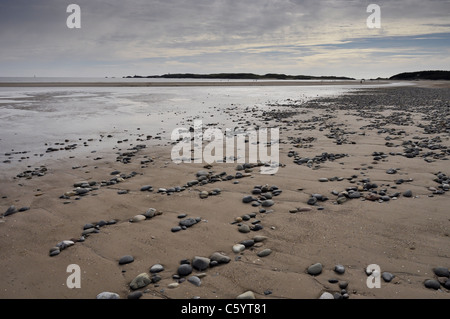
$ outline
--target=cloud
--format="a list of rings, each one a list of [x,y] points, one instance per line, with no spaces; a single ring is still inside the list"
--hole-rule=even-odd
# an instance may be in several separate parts
[[[346,63],[349,77],[361,71],[351,66],[351,58],[372,52],[371,56],[388,59],[387,51],[380,52],[380,48],[398,48],[400,43],[406,48],[416,48],[432,43],[431,35],[438,37],[434,43],[443,52],[450,46],[445,35],[450,33],[450,27],[448,23],[449,1],[423,1],[415,0],[377,1],[381,8],[382,29],[367,29],[366,22],[368,15],[365,8],[373,1],[355,0],[157,0],[150,1],[138,0],[125,1],[115,0],[74,0],[81,8],[81,29],[70,29],[66,27],[67,3],[56,0],[1,0],[0,5],[0,76],[36,71],[62,75],[109,75],[104,72],[118,76],[136,73],[150,74],[181,71],[204,73],[234,70],[278,72],[327,69],[331,74],[342,70],[335,65]],[[429,53],[438,57],[438,50]]]

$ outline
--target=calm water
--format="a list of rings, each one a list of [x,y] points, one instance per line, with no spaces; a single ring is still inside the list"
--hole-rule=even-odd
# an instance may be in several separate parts
[[[321,85],[317,86],[211,87],[129,87],[55,88],[0,87],[0,168],[4,169],[18,163],[22,165],[35,165],[46,158],[69,157],[73,151],[45,153],[48,148],[67,140],[66,144],[83,143],[89,139],[88,147],[78,147],[77,151],[91,152],[99,148],[111,148],[118,140],[131,137],[135,140],[148,136],[161,136],[161,143],[169,141],[173,129],[180,127],[189,127],[194,119],[202,120],[204,125],[217,125],[223,127],[232,127],[236,125],[223,110],[231,108],[238,111],[247,107],[269,108],[268,103],[282,103],[287,100],[305,100],[323,96],[339,94],[362,86]],[[80,79],[71,79],[67,81],[80,81]],[[104,138],[111,134],[113,138]],[[10,163],[3,163],[9,159]]]

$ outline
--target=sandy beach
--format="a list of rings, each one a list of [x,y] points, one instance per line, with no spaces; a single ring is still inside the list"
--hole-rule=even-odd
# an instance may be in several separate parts
[[[18,161],[20,154],[10,154],[10,162],[2,163],[0,174],[0,230],[1,260],[0,299],[94,299],[106,291],[119,298],[164,299],[234,299],[248,292],[257,299],[316,299],[325,296],[354,299],[449,299],[450,237],[449,193],[450,121],[450,87],[448,82],[415,82],[409,86],[372,87],[368,81],[356,92],[334,97],[320,97],[306,102],[293,100],[270,104],[265,108],[230,109],[225,111],[227,118],[238,126],[277,127],[280,131],[280,166],[276,174],[262,175],[257,164],[239,168],[239,163],[174,163],[171,158],[172,142],[129,133],[128,138],[111,136],[112,143],[92,154],[70,149],[73,139],[57,146],[54,152],[63,155],[53,158],[44,156],[30,166]],[[1,87],[128,86],[167,86],[167,83],[29,83],[0,83]],[[270,81],[219,83],[171,83],[172,86],[276,86]],[[379,288],[368,288],[367,265],[378,264],[382,276]],[[81,288],[67,287],[68,265],[78,265],[81,272]],[[339,82],[301,83],[287,80],[284,86],[356,84]],[[210,103],[209,110],[218,114],[224,112]],[[132,262],[118,263],[123,256],[132,256]],[[191,266],[187,275],[179,269],[182,264]],[[55,136],[55,140],[64,141],[64,136]],[[242,199],[252,197],[248,204]],[[138,276],[140,285],[134,285]]]

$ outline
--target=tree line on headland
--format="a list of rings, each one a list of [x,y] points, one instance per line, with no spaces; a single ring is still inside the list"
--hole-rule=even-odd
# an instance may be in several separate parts
[[[204,74],[182,73],[169,74],[143,76],[139,75],[129,76],[123,76],[123,78],[155,78],[178,79],[231,79],[254,80],[355,80],[355,78],[340,76],[319,76],[297,75],[290,75],[273,73],[269,73],[264,75],[260,75],[252,73],[224,73]],[[438,70],[430,70],[426,71],[406,72],[397,74],[388,78],[376,78],[379,80],[383,79],[384,80],[450,80],[450,71]]]
[[[227,73],[205,74],[179,73],[174,74],[155,75],[147,76],[141,76],[137,75],[131,76],[125,76],[122,78],[156,78],[179,79],[239,79],[262,80],[354,80],[356,79],[348,77],[332,76],[318,76],[296,75],[292,75],[269,73],[270,74],[261,75],[250,73]]]

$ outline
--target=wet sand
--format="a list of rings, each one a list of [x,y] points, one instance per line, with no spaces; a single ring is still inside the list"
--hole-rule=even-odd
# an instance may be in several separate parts
[[[0,218],[1,269],[0,298],[93,299],[102,292],[114,292],[124,299],[137,290],[143,293],[140,299],[233,299],[245,292],[252,291],[257,299],[317,299],[325,292],[349,299],[375,298],[380,299],[450,298],[449,290],[444,287],[446,277],[438,277],[432,272],[435,267],[450,268],[450,237],[449,192],[434,193],[443,187],[435,180],[439,172],[450,176],[448,163],[449,131],[448,88],[429,89],[430,82],[406,88],[380,89],[343,98],[273,106],[274,113],[248,110],[240,114],[230,114],[238,124],[280,128],[280,168],[275,175],[261,175],[257,166],[244,171],[237,170],[237,163],[215,163],[210,167],[203,164],[174,164],[170,157],[171,145],[150,142],[132,156],[127,164],[118,160],[118,152],[126,151],[128,143],[121,143],[116,149],[99,154],[45,161],[45,175],[19,179],[17,169],[3,169],[0,176],[0,213],[6,212],[11,205],[31,208]],[[174,277],[182,260],[192,261],[197,256],[209,258],[216,251],[230,257],[229,262],[200,270],[194,269],[189,276]],[[243,197],[251,195],[256,185],[276,186],[283,192],[272,198],[274,206],[264,207],[243,203]],[[382,273],[388,272],[395,276],[389,283],[381,279],[381,288],[368,288],[365,270],[370,263],[379,265]],[[160,263],[164,268],[150,284],[135,290],[129,285],[137,275],[146,273],[152,278],[149,267]],[[197,184],[171,193],[157,191],[161,188],[182,187],[196,178],[199,171],[205,171],[218,178],[203,185]],[[81,270],[81,288],[68,289],[66,281],[69,275],[67,266],[78,264]],[[298,164],[294,160],[307,157],[313,158],[324,153],[347,155],[335,160]],[[232,252],[233,245],[263,235],[265,239],[238,253]],[[82,196],[70,195],[79,181],[93,182],[92,189]],[[415,158],[404,157],[407,141],[420,141]],[[172,231],[182,219],[192,217],[201,220],[185,230]],[[75,242],[55,256],[48,255],[50,250],[65,239]],[[134,216],[145,213],[151,207],[160,213],[138,222],[129,222]],[[374,191],[388,195],[398,193],[387,200],[372,201],[364,198]],[[84,226],[90,222],[98,229],[79,242]],[[423,283],[429,279],[441,280],[442,284],[438,290],[426,288]],[[238,224],[261,225],[262,229],[241,233]],[[314,276],[307,272],[309,265],[322,263],[322,273]],[[329,198],[312,205],[307,204],[313,193]],[[127,254],[135,257],[132,263],[119,266],[118,260]],[[200,191],[211,191],[219,187],[221,193],[200,199]],[[193,275],[200,277],[201,285],[197,286],[185,279]],[[407,107],[394,102],[406,100],[407,95],[415,101]],[[359,198],[348,198],[353,186],[362,194]],[[114,185],[106,183],[122,173],[124,178]],[[236,218],[253,213],[255,217],[235,223]],[[344,265],[345,274],[336,274],[335,265]],[[263,258],[257,254],[268,248],[272,252]],[[347,190],[345,202],[338,204],[337,199]],[[414,89],[422,95],[424,100],[414,99]],[[140,191],[144,185],[152,185],[153,191]],[[344,293],[338,285],[344,282],[349,283]],[[366,188],[368,182],[378,186],[371,191]],[[375,161],[374,152],[384,155]],[[99,221],[116,221],[105,226]],[[371,98],[372,92],[383,98]],[[389,169],[395,169],[395,174],[387,174]],[[403,196],[408,189],[412,197]]]

